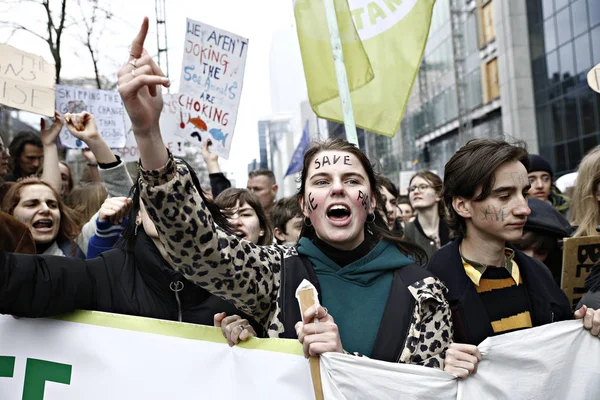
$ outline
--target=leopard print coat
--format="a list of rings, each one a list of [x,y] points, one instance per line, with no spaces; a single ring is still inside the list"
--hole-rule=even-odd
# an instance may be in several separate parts
[[[215,295],[233,303],[235,307],[253,317],[265,327],[269,337],[278,337],[285,331],[280,316],[278,298],[280,294],[280,273],[283,257],[298,257],[296,249],[277,245],[259,246],[229,234],[214,224],[212,217],[192,182],[187,165],[171,157],[169,161],[162,169],[147,171],[141,168],[141,197],[149,215],[156,226],[160,240],[164,247],[165,258],[174,269],[182,273],[186,278]],[[444,357],[453,335],[450,308],[444,296],[445,287],[437,278],[429,277],[410,285],[409,290],[416,300],[411,323],[404,348],[397,362],[417,364],[442,369]]]

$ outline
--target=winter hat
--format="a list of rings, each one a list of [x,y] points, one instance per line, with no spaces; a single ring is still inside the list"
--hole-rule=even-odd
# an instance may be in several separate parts
[[[550,164],[547,160],[540,156],[535,154],[529,154],[529,166],[527,172],[529,173],[539,171],[544,171],[549,173],[553,177],[553,171]]]
[[[525,229],[538,232],[545,235],[560,238],[569,237],[573,233],[573,229],[566,218],[559,212],[555,210],[553,206],[541,200],[534,197],[527,197],[528,205],[532,213],[529,215],[525,224]]]

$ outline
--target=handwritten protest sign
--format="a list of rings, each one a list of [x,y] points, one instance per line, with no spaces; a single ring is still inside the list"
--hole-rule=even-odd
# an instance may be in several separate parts
[[[178,104],[178,99],[179,95],[163,94],[163,98],[164,104],[159,123],[163,140],[173,155],[180,157],[186,155],[184,146],[188,139],[179,127],[181,109]],[[138,147],[133,134],[129,117],[125,113],[126,140],[125,145],[121,148],[113,149],[114,153],[118,155],[124,162],[136,162],[139,158],[139,154]]]
[[[54,96],[55,66],[47,62],[40,56],[25,52],[6,44],[0,44],[0,103],[10,107],[48,116],[54,116]]]
[[[125,144],[126,132],[124,118],[125,112],[123,104],[119,95],[116,91],[89,89],[71,86],[61,85],[56,85],[56,108],[61,114],[70,113],[78,113],[86,111],[93,115],[95,118],[98,129],[101,135],[111,148],[122,148]],[[60,139],[63,146],[71,148],[86,148],[85,144],[70,134],[64,126],[60,135]]]
[[[214,143],[210,151],[227,159],[235,127],[241,92],[249,40],[231,33],[187,18],[187,24],[180,87],[179,104],[182,108],[180,127],[185,133],[191,143],[201,142],[208,138]]]
[[[561,287],[568,297],[573,307],[576,306],[586,292],[585,285],[585,280],[590,273],[592,268],[600,259],[600,236],[587,236],[589,237],[569,238],[565,239],[564,243],[563,264]]]

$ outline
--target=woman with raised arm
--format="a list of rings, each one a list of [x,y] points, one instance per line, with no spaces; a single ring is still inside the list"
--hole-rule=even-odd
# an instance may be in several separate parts
[[[119,71],[119,91],[130,117],[140,152],[142,184],[141,197],[156,228],[170,265],[191,281],[233,304],[267,328],[269,337],[298,338],[304,347],[305,355],[315,356],[326,352],[356,352],[384,361],[411,363],[440,368],[452,335],[452,326],[448,304],[444,298],[442,283],[413,262],[423,254],[421,250],[390,233],[381,217],[374,210],[378,194],[373,170],[366,156],[353,145],[339,139],[315,144],[306,152],[298,200],[305,216],[305,224],[298,247],[289,249],[279,245],[259,246],[225,231],[215,224],[202,196],[190,181],[190,171],[186,164],[173,158],[165,148],[158,125],[162,104],[159,85],[168,85],[168,81],[142,48],[149,24],[146,18],[138,36],[132,43],[129,63]],[[305,278],[318,288],[320,303],[300,315],[294,291]]]

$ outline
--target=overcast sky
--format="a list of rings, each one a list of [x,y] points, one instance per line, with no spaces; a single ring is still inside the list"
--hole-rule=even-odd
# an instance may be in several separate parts
[[[244,185],[247,163],[258,157],[257,120],[271,114],[269,87],[269,53],[273,32],[294,27],[292,0],[261,0],[257,1],[239,0],[166,0],[166,11],[170,77],[172,81],[172,92],[177,90],[180,76],[186,18],[194,19],[229,31],[250,39],[239,112],[229,162],[222,163],[225,169],[235,172],[238,186]],[[151,0],[100,0],[99,4],[105,4],[115,15],[114,21],[104,26],[100,47],[100,70],[103,75],[116,78],[116,72],[128,56],[128,47],[145,16],[150,17],[150,30],[145,44],[150,54],[156,54],[155,2]],[[62,77],[69,78],[86,76],[93,77],[93,69],[89,56],[73,36],[67,36],[61,51],[63,63]],[[44,12],[43,7],[22,1],[14,2],[7,0],[0,5],[1,20],[7,19],[21,23],[43,34]],[[52,63],[52,57],[45,42],[28,33],[22,32],[13,35],[7,43],[23,50],[41,55]],[[79,10],[75,0],[67,2],[67,12],[78,16]],[[7,42],[9,31],[0,29],[0,42]],[[52,6],[59,7],[61,0],[49,0]]]

